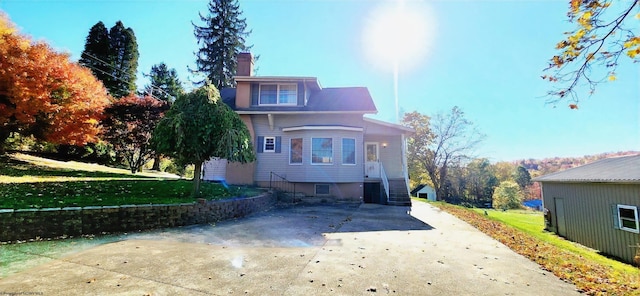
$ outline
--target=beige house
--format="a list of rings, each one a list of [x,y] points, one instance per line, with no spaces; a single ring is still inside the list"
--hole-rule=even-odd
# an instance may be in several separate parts
[[[238,56],[238,70],[235,79],[237,88],[221,89],[222,100],[239,114],[251,133],[257,157],[255,162],[245,165],[229,163],[226,167],[226,181],[231,184],[249,184],[268,187],[275,178],[295,185],[296,192],[308,197],[329,197],[344,200],[400,205],[410,205],[406,153],[407,137],[413,133],[412,129],[399,125],[365,117],[365,115],[378,113],[367,87],[351,87],[329,88],[322,87],[316,77],[262,76],[252,76],[253,59],[250,53],[243,53]],[[217,167],[210,163],[205,165],[205,179],[207,179],[207,167]]]
[[[640,198],[640,155],[605,159],[578,167],[536,178],[532,181],[541,182],[543,205],[546,211],[547,229],[556,233],[568,239],[598,250],[603,253],[621,258],[624,262],[633,263],[636,255],[640,255],[640,224],[639,220]]]

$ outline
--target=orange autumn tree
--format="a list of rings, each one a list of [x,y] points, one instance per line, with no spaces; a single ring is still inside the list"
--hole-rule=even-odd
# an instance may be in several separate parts
[[[638,34],[640,26],[640,0],[569,0],[569,10],[567,14],[569,21],[576,25],[574,30],[564,33],[566,37],[557,44],[556,49],[560,52],[551,58],[542,78],[554,84],[555,88],[547,92],[549,96],[548,101],[552,103],[567,100],[571,109],[578,109],[579,93],[583,88],[588,88],[589,94],[593,93],[599,83],[616,80],[616,70],[621,56],[629,58],[634,62],[640,61],[640,38]]]
[[[82,145],[96,141],[99,131],[99,122],[104,108],[109,102],[110,98],[102,84],[92,74],[89,70],[75,63],[70,62],[68,54],[57,53],[43,42],[32,42],[29,38],[19,34],[6,16],[0,13],[0,153],[4,152],[4,146],[7,139],[14,134],[29,136],[56,144]]]

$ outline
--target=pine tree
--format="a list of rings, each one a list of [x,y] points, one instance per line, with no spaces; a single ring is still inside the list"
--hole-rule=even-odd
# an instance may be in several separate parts
[[[171,104],[176,100],[178,96],[183,94],[184,90],[174,68],[169,69],[163,61],[162,63],[152,66],[150,73],[146,75],[150,80],[150,84],[145,87],[145,94],[150,95],[154,97],[167,102]],[[152,170],[160,171],[160,153],[155,154]]]
[[[136,90],[135,84],[138,62],[138,53],[136,37],[132,29],[124,27],[123,23],[119,20],[108,32],[103,22],[100,21],[91,28],[85,44],[85,48],[81,56],[80,63],[85,66],[91,69],[95,76],[102,81],[104,85],[112,96],[116,98],[120,98],[128,95]]]
[[[112,69],[109,62],[110,58],[110,50],[109,33],[103,22],[100,21],[91,28],[87,37],[84,49],[81,55],[79,62],[80,64],[89,68],[97,79],[103,82],[105,86],[110,84],[113,79],[111,75]]]
[[[241,18],[242,11],[239,9],[238,0],[211,0],[208,5],[208,15],[204,16],[200,13],[200,20],[205,23],[202,27],[193,23],[196,38],[198,39],[198,43],[201,47],[196,53],[196,70],[190,70],[196,72],[206,75],[207,79],[218,89],[233,86],[233,77],[236,73],[237,63],[236,58],[239,53],[249,51],[252,46],[245,45],[245,39],[251,32],[246,29],[246,19]],[[202,80],[195,83],[201,85],[206,80]]]
[[[123,97],[128,95],[136,90],[136,86],[135,82],[139,56],[137,43],[135,35],[131,28],[125,28],[122,22],[118,21],[109,31],[110,47],[110,55],[112,67],[112,75],[115,77],[112,84],[107,87],[112,95],[117,98]]]
[[[177,71],[173,68],[169,69],[163,61],[162,63],[152,66],[150,73],[145,75],[150,79],[150,84],[145,87],[144,93],[164,101],[171,103],[181,94],[185,92],[177,75]]]

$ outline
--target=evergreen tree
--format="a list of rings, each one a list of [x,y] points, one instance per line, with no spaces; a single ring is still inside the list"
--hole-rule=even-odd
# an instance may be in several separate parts
[[[139,56],[137,43],[135,35],[131,28],[125,28],[122,22],[118,21],[109,31],[110,47],[110,61],[112,65],[112,75],[115,77],[110,85],[107,86],[111,95],[117,98],[123,97],[128,95],[136,90],[136,86],[135,82]]]
[[[514,175],[514,178],[515,182],[519,185],[521,190],[524,190],[526,186],[531,185],[532,183],[530,174],[527,169],[522,166],[518,166]]]
[[[112,96],[116,98],[120,98],[128,95],[136,90],[135,84],[138,62],[138,51],[136,38],[132,29],[124,27],[123,23],[119,21],[108,31],[101,21],[91,28],[85,44],[85,48],[81,56],[80,63],[85,66],[91,69],[95,76],[102,81],[104,85]]]
[[[111,75],[112,69],[109,62],[110,58],[110,50],[109,33],[103,22],[100,21],[93,26],[90,30],[86,40],[85,46],[80,58],[79,63],[84,66],[90,68],[95,77],[99,80],[102,81],[105,86],[109,85],[113,79]]]
[[[193,23],[196,38],[198,39],[198,43],[201,47],[196,53],[196,70],[190,70],[196,72],[206,75],[206,79],[195,83],[200,85],[207,79],[218,89],[233,86],[233,77],[236,73],[237,63],[236,58],[239,53],[249,51],[252,46],[245,45],[245,39],[251,32],[246,30],[246,19],[241,18],[242,11],[239,9],[238,0],[211,0],[208,5],[208,15],[204,16],[199,14],[201,20],[205,24],[201,27]]]
[[[181,94],[185,92],[177,75],[177,71],[173,68],[169,69],[163,61],[162,63],[152,66],[150,73],[145,75],[150,79],[150,84],[145,87],[144,93],[164,101],[171,103]]]

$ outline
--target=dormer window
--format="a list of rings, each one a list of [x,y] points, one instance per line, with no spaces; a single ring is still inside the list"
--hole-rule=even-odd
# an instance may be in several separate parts
[[[297,101],[297,84],[260,84],[259,99],[259,105],[296,105]]]

